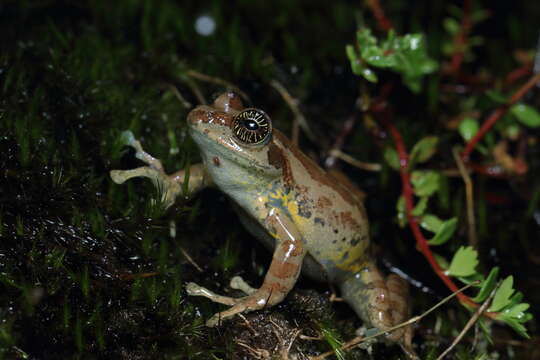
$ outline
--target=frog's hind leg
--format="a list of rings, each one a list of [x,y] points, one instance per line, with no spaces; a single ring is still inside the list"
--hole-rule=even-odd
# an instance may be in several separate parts
[[[342,297],[355,311],[367,325],[382,330],[386,330],[404,321],[410,317],[409,309],[408,290],[408,285],[404,280],[393,274],[386,279],[384,277],[373,262],[368,261],[361,266],[359,271],[347,277],[340,285]],[[410,358],[417,358],[411,346],[412,332],[411,325],[398,329],[387,335],[386,338],[391,341],[399,344]]]

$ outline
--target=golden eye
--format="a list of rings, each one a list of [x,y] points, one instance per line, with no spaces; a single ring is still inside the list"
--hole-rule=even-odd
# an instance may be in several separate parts
[[[271,131],[271,122],[269,117],[263,111],[256,109],[250,108],[242,111],[233,118],[232,130],[236,138],[245,144],[252,145],[263,143],[270,137]]]

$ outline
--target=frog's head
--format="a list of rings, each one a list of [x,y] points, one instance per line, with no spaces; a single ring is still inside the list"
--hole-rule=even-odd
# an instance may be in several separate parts
[[[192,137],[200,149],[203,160],[210,171],[215,175],[227,177],[237,176],[244,177],[248,175],[270,177],[278,176],[280,172],[276,167],[270,164],[268,154],[269,146],[272,142],[272,126],[271,119],[264,111],[252,108],[244,108],[240,97],[231,91],[222,94],[210,105],[202,105],[197,107],[188,114],[187,120]]]

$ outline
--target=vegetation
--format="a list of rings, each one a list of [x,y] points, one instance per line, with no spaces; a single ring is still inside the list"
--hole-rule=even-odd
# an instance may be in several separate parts
[[[216,329],[205,328],[204,321],[222,307],[202,298],[187,297],[183,286],[190,280],[225,293],[234,274],[259,285],[270,258],[268,252],[247,234],[222,194],[207,190],[191,202],[181,201],[167,211],[151,200],[157,197],[151,183],[138,179],[117,187],[108,176],[108,170],[142,165],[122,142],[121,132],[130,129],[148,152],[162,160],[169,173],[199,161],[197,150],[186,131],[185,118],[192,107],[229,87],[243,92],[254,106],[267,110],[277,128],[299,139],[300,146],[323,166],[339,168],[364,189],[376,255],[389,270],[400,269],[411,278],[414,314],[422,313],[464,283],[475,285],[416,324],[415,342],[422,358],[434,359],[447,349],[477,309],[486,302],[488,312],[475,323],[476,331],[468,331],[447,358],[470,359],[532,359],[538,357],[537,309],[538,253],[535,244],[540,228],[539,93],[534,69],[540,8],[535,2],[419,1],[412,7],[404,0],[329,3],[320,1],[229,2],[143,1],[3,1],[0,5],[0,223],[0,358],[169,358],[214,359],[264,358],[276,353],[315,356],[331,350],[337,358],[358,359],[371,357],[361,348],[344,352],[340,347],[362,323],[344,303],[330,302],[331,288],[302,278],[283,304],[233,320]],[[373,358],[402,358],[399,348],[374,344]],[[196,30],[205,15],[216,27],[208,36]]]

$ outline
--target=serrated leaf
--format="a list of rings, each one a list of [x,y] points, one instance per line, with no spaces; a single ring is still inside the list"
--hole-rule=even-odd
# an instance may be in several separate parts
[[[426,136],[417,142],[412,149],[410,158],[412,163],[420,163],[425,162],[431,158],[435,153],[437,149],[438,137],[434,136]]]
[[[534,128],[540,127],[540,113],[536,109],[531,106],[520,103],[522,104],[517,104],[511,107],[510,111],[523,125]]]
[[[493,301],[488,311],[491,312],[498,312],[510,303],[510,298],[514,292],[513,285],[513,276],[508,276],[502,283],[495,294]]]
[[[399,170],[400,168],[400,164],[399,157],[396,150],[393,147],[387,146],[384,150],[383,156],[385,160],[391,168],[395,170]]]
[[[526,311],[531,306],[527,303],[519,303],[507,309],[503,310],[504,316],[507,316],[515,318],[519,320],[526,318]]]
[[[496,285],[499,271],[499,267],[494,267],[490,272],[487,278],[481,283],[481,287],[477,296],[472,299],[475,302],[480,303],[486,300],[489,295]]]
[[[425,214],[422,218],[420,222],[420,226],[425,229],[431,232],[436,233],[441,227],[443,223],[441,219],[434,215],[430,214]]]
[[[412,172],[411,177],[411,181],[413,185],[415,195],[422,197],[425,196],[430,196],[438,190],[439,184],[440,175],[438,172],[429,170],[418,170]]]
[[[471,246],[465,247],[461,246],[458,250],[454,256],[452,260],[449,268],[447,271],[449,275],[454,276],[465,277],[473,275],[475,273],[475,269],[478,263],[477,252]]]
[[[427,242],[431,245],[439,245],[443,244],[449,240],[455,232],[457,225],[457,218],[455,217],[450,219],[443,222],[439,229],[436,233],[434,237]]]
[[[479,129],[479,125],[478,120],[473,118],[467,117],[466,117],[460,122],[458,130],[460,134],[466,142],[473,138],[476,133],[477,133]]]
[[[380,42],[373,36],[370,29],[366,28],[362,28],[357,33],[357,40],[359,52],[359,56],[363,62],[374,67],[385,68],[401,74],[404,82],[412,91],[417,92],[420,90],[421,78],[425,75],[435,71],[437,67],[437,63],[428,56],[424,39],[422,34],[407,34],[403,36],[397,36],[394,31],[389,31],[387,39]],[[354,73],[362,76],[371,81],[376,81],[375,73],[370,70],[366,70],[367,66],[358,67],[358,61],[351,61],[351,65]],[[350,45],[345,49],[350,60],[357,57],[356,52],[353,57]]]
[[[503,321],[511,327],[520,335],[525,338],[529,339],[530,338],[527,332],[527,329],[523,326],[521,322],[514,318],[504,316],[501,312],[501,315],[497,317],[497,319]]]

